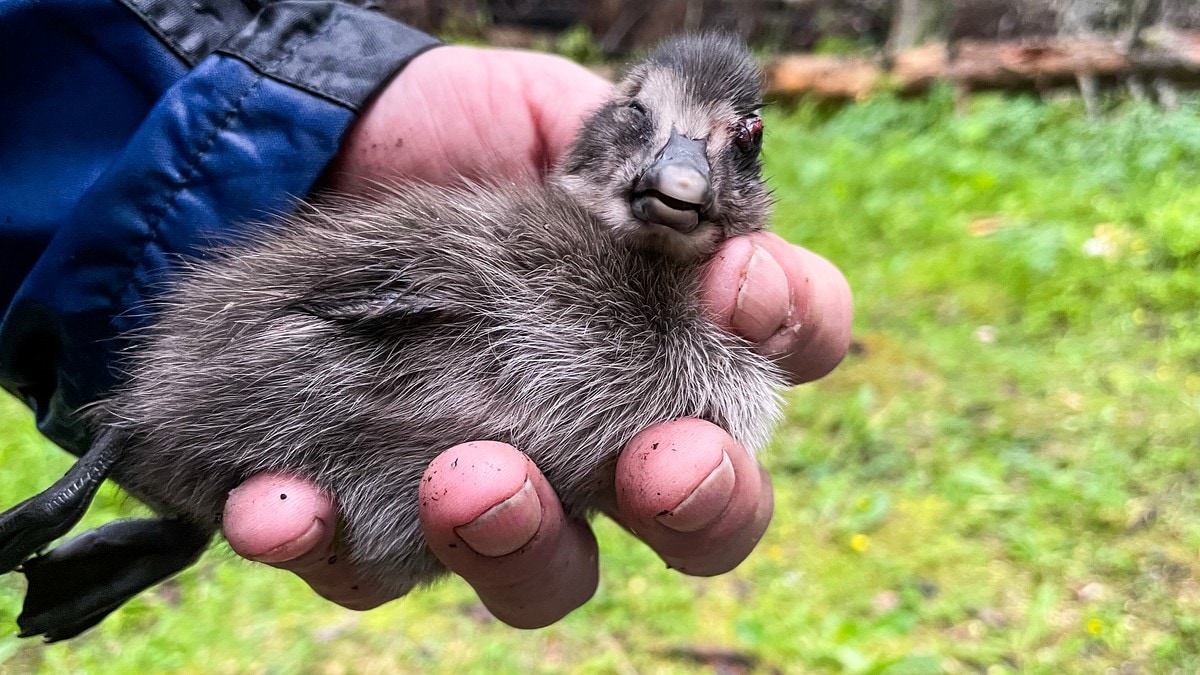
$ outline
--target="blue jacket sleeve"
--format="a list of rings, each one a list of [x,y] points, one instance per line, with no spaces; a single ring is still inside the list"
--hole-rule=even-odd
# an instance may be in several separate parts
[[[237,236],[251,223],[288,209],[311,190],[361,106],[394,72],[437,41],[367,8],[319,0],[274,2],[253,13],[242,0],[124,0],[9,0],[0,6],[0,88],[9,104],[0,108],[0,304],[0,384],[34,408],[40,430],[71,452],[82,452],[89,436],[74,414],[117,382],[114,364],[130,332],[154,319],[146,303],[164,288],[177,261]]]

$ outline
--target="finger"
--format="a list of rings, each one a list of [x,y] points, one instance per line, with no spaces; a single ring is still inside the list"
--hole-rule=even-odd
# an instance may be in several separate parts
[[[375,607],[394,598],[360,577],[344,556],[338,556],[334,545],[337,517],[333,502],[311,483],[296,477],[268,474],[253,477],[231,492],[225,506],[223,525],[225,537],[234,551],[243,557],[295,573],[321,596],[350,609],[363,610]]]
[[[597,75],[565,59],[540,53],[449,45],[438,47],[416,57],[378,94],[343,138],[339,152],[326,173],[327,184],[337,190],[354,192],[369,191],[378,182],[404,178],[444,185],[465,178],[484,181],[521,180],[542,176],[567,148],[586,113],[595,108],[612,86]]]
[[[619,457],[616,476],[617,520],[657,552],[670,567],[694,576],[712,576],[732,570],[751,552],[767,528],[773,512],[773,495],[769,478],[744,448],[724,430],[703,420],[683,418],[651,426],[634,437]]]
[[[836,267],[817,254],[788,243],[774,234],[760,232],[728,241],[709,264],[702,279],[702,292],[707,310],[714,321],[755,344],[759,352],[776,360],[794,383],[813,381],[829,373],[843,359],[849,348],[852,316],[852,295],[846,279]]]
[[[566,516],[554,492],[539,470],[524,454],[503,443],[477,442],[452,447],[430,464],[421,484],[419,498],[422,529],[430,549],[450,569],[464,578],[476,591],[484,605],[500,620],[515,627],[534,628],[551,624],[590,599],[598,584],[598,559],[596,541],[584,522]]]
[[[541,144],[542,165],[548,166],[557,162],[574,140],[585,118],[597,109],[611,93],[612,84],[593,72],[564,58],[526,52],[508,52],[515,58],[525,60],[528,66],[519,70],[525,75],[523,87],[531,116],[534,120]]]

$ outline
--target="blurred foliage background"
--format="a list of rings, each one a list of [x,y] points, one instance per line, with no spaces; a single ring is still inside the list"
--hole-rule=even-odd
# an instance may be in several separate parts
[[[1105,93],[1100,114],[1087,115],[1079,99],[988,95],[957,97],[944,86],[913,100],[882,94],[848,105],[793,102],[768,108],[765,160],[777,201],[773,229],[835,261],[856,292],[855,346],[844,364],[827,379],[790,392],[785,421],[765,458],[777,491],[776,518],[758,550],[737,571],[717,579],[682,578],[610,523],[598,520],[603,581],[595,600],[551,628],[521,633],[491,619],[464,583],[452,580],[369,613],[354,613],[326,604],[288,574],[241,561],[220,543],[195,567],[136,599],[80,639],[50,646],[11,637],[24,588],[19,574],[0,578],[0,672],[369,673],[413,672],[763,673],[1196,672],[1200,669],[1200,507],[1200,100],[1185,95],[1172,111]],[[1,503],[7,506],[47,486],[71,461],[38,435],[25,409],[10,398],[0,398]],[[112,487],[105,487],[81,528],[146,512]],[[586,31],[574,31],[549,46],[590,60],[605,52]]]
[[[676,32],[718,29],[735,32],[765,51],[811,51],[840,52],[909,47],[925,41],[1002,40],[1083,32],[1121,34],[1140,22],[1144,27],[1156,23],[1180,29],[1200,29],[1200,6],[1193,0],[657,0],[650,2],[643,0],[379,0],[379,5],[393,16],[425,30],[475,35],[493,42],[553,36],[565,30],[588,32],[602,55],[624,55],[650,46]]]

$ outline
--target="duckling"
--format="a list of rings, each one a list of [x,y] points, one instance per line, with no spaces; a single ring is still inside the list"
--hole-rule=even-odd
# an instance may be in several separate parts
[[[21,634],[64,640],[95,624],[129,597],[193,562],[217,529],[229,491],[253,475],[270,472],[300,475],[336,496],[343,524],[339,549],[382,588],[399,595],[446,572],[420,535],[417,486],[428,464],[448,446],[479,439],[503,441],[525,452],[543,472],[569,513],[581,517],[612,506],[617,455],[638,430],[683,415],[713,421],[752,451],[766,444],[776,419],[784,376],[769,359],[707,320],[699,304],[699,272],[723,240],[764,228],[771,200],[761,175],[761,73],[743,44],[729,36],[711,35],[670,40],[628,71],[608,101],[586,120],[573,145],[542,185],[392,186],[367,197],[328,197],[298,210],[251,243],[231,247],[188,265],[127,364],[128,381],[89,413],[100,429],[93,447],[56,486],[0,516],[0,572],[21,566],[29,580]],[[74,524],[106,476],[155,509],[163,518],[109,524],[44,555],[29,557]]]

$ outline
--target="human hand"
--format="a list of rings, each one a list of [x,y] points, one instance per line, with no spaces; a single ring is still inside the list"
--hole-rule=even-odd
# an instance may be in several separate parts
[[[393,177],[449,182],[459,176],[522,179],[540,176],[568,146],[583,116],[608,94],[609,84],[572,63],[545,55],[444,46],[418,57],[382,92],[348,136],[326,179],[332,188],[350,192]],[[470,583],[494,616],[516,627],[537,627],[556,621],[592,596],[598,580],[596,543],[587,523],[565,516],[555,494],[536,466],[515,448],[499,443],[483,441],[452,447],[431,463],[420,493],[438,498],[420,500],[424,537],[449,568]],[[699,419],[679,419],[650,426],[630,441],[617,464],[615,509],[609,514],[655,550],[670,566],[692,575],[716,575],[732,569],[748,555],[769,524],[773,503],[769,476],[727,432]],[[750,341],[779,362],[797,384],[824,376],[843,358],[849,345],[850,293],[844,277],[826,260],[764,232],[726,242],[708,268],[702,284],[705,307],[714,321]],[[368,609],[391,599],[359,576],[343,555],[330,564],[337,521],[336,504],[312,485],[298,478],[264,475],[253,478],[231,493],[224,518],[225,537],[240,555],[296,572],[323,597],[353,609]],[[453,461],[468,452],[474,462]]]
[[[460,179],[527,180],[541,178],[567,149],[585,116],[601,103],[611,90],[611,83],[569,60],[534,52],[442,46],[418,56],[383,89],[345,136],[339,153],[325,174],[329,187],[344,192],[370,190],[373,181],[401,179],[447,184]]]

